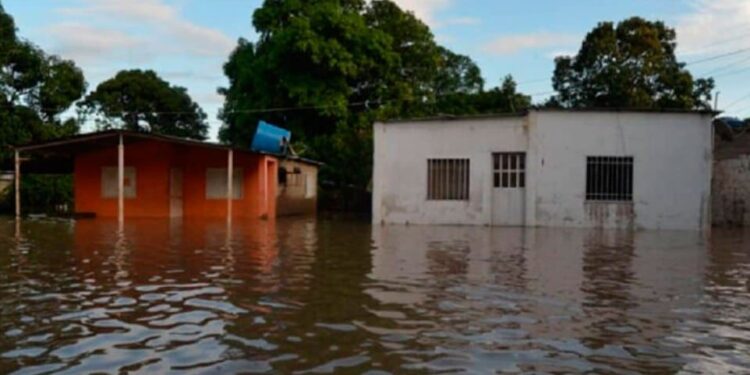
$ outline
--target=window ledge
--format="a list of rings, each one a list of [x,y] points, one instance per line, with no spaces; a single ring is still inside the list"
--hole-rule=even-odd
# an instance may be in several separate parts
[[[631,205],[635,202],[631,201],[606,200],[585,200],[584,203],[586,204],[590,204],[594,205],[599,204],[610,204],[627,205]]]

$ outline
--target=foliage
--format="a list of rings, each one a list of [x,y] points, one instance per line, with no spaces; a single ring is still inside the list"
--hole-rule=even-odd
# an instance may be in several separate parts
[[[83,117],[94,116],[100,128],[119,128],[134,131],[149,131],[155,133],[202,140],[206,139],[208,128],[205,112],[190,98],[185,88],[171,85],[159,77],[154,71],[132,70],[119,71],[113,78],[103,82],[79,104]]]
[[[71,107],[73,103],[83,96],[86,89],[86,84],[82,71],[72,62],[46,53],[29,42],[21,39],[17,36],[14,22],[0,4],[0,165],[7,167],[12,165],[12,146],[75,134],[80,129],[75,119],[62,120],[60,115]],[[70,177],[46,176],[23,176],[21,196],[25,208],[40,211],[45,211],[58,204],[69,204],[72,198],[72,182]],[[13,193],[0,197],[0,210],[13,210]]]
[[[26,175],[22,176],[21,187],[21,206],[26,213],[46,213],[51,214],[60,213],[58,209],[62,206],[72,210],[73,204],[73,178],[69,175]],[[14,190],[12,186],[4,192],[0,192],[0,211],[8,212],[12,212],[14,208]]]
[[[372,122],[392,118],[421,117],[445,113],[464,114],[518,110],[528,106],[529,98],[515,94],[515,86],[510,79],[505,86],[485,92],[480,70],[470,58],[456,54],[438,45],[428,27],[411,13],[402,10],[390,0],[267,0],[253,13],[253,24],[260,36],[255,44],[242,39],[224,67],[230,86],[218,90],[226,99],[220,116],[225,124],[220,131],[221,141],[249,148],[258,120],[264,120],[292,130],[297,143],[302,142],[309,156],[325,162],[321,178],[342,185],[366,186],[369,182],[372,158]]]
[[[11,154],[10,146],[73,134],[79,130],[75,120],[61,121],[59,116],[85,93],[86,85],[82,71],[72,62],[48,55],[29,42],[18,38],[14,21],[0,5],[0,125],[0,161],[7,161]]]
[[[556,66],[553,79],[553,87],[558,93],[548,105],[567,107],[592,107],[710,109],[711,94],[714,84],[713,79],[694,79],[683,63],[678,62],[675,56],[676,32],[661,22],[652,22],[634,16],[619,23],[602,22],[586,36],[577,55],[572,57],[558,57],[555,61]]]

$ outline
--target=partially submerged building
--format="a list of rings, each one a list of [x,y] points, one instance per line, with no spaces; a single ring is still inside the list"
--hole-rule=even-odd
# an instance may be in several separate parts
[[[292,133],[287,130],[265,122],[259,121],[250,149],[261,150],[280,156],[278,172],[277,205],[277,215],[284,216],[314,214],[317,210],[317,183],[318,170],[322,163],[300,157],[295,153],[290,144]]]
[[[750,226],[750,123],[734,121],[724,119],[715,119],[714,124],[716,130],[712,190],[712,207],[713,225],[720,227],[741,227]]]
[[[317,211],[317,201],[318,172],[320,163],[307,159],[296,157],[289,157],[280,160],[278,174],[277,203],[277,214],[280,216],[304,215],[313,214]]]
[[[580,227],[671,229],[707,229],[710,225],[710,214],[713,135],[711,122],[715,113],[696,111],[582,110],[534,109],[520,114],[470,117],[451,117],[376,123],[374,129],[373,223],[451,224],[515,226]]]
[[[102,217],[177,218],[181,217],[196,218],[269,218],[277,216],[278,165],[285,159],[277,155],[222,145],[154,134],[117,130],[111,130],[16,147],[17,175],[25,173],[72,174],[74,178],[74,212],[79,215]],[[313,161],[303,161],[314,168],[318,166]],[[17,214],[20,215],[20,203],[17,198]]]

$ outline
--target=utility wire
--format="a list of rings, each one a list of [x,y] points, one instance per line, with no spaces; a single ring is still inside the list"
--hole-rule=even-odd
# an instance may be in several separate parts
[[[698,64],[716,60],[718,59],[735,55],[750,51],[750,47],[746,48],[744,48],[717,55],[685,63],[686,66]]]
[[[722,73],[714,76],[714,78],[719,77],[723,77],[737,74],[745,72],[749,70],[750,70],[750,67],[746,67],[741,69],[727,72]]]
[[[725,107],[724,106],[724,110],[726,110],[743,101],[750,98],[750,94],[747,94],[732,102]]]
[[[260,108],[226,111],[223,113],[242,113],[246,114],[265,113],[286,112],[307,110],[326,109],[340,107],[333,105],[326,105],[322,106],[302,106],[288,107]],[[692,61],[685,64],[686,66],[703,63],[716,60],[727,57],[736,55],[750,51],[750,47],[748,47]],[[358,102],[349,103],[344,106],[349,107],[366,106],[372,104],[379,104],[390,103],[401,100],[405,102],[410,101],[405,99],[393,99],[381,101],[381,100]],[[126,115],[136,113],[163,114],[190,114],[193,112],[181,111],[153,111],[151,112],[121,112],[120,115]],[[544,81],[550,78],[540,78],[528,80],[517,83],[518,85]],[[546,91],[527,95],[532,97],[552,94],[556,91]],[[718,76],[730,75],[742,72],[750,68],[747,68],[736,71],[722,73]],[[436,97],[456,95],[456,93],[437,94]],[[50,110],[56,111],[58,109],[44,109],[34,108],[41,111]]]
[[[724,65],[720,67],[710,70],[707,72],[701,74],[700,76],[702,77],[706,77],[723,71],[736,66],[739,66],[749,61],[750,61],[750,57],[747,57],[729,64]]]

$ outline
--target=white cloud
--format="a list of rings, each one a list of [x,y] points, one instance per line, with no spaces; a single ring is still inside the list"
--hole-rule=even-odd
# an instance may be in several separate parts
[[[411,11],[420,19],[428,25],[432,27],[436,27],[440,24],[436,17],[437,13],[448,8],[452,4],[453,0],[394,0],[395,3],[405,10]]]
[[[178,9],[165,3],[161,0],[82,0],[80,6],[61,9],[60,12],[69,18],[76,18],[76,27],[71,27],[71,23],[52,25],[49,30],[65,30],[69,32],[53,33],[53,38],[62,50],[77,56],[83,53],[72,48],[79,47],[84,51],[88,45],[102,43],[105,50],[114,52],[118,49],[129,49],[130,55],[137,45],[139,51],[147,51],[196,56],[226,56],[234,46],[234,40],[217,30],[195,24],[183,18]],[[148,36],[140,38],[132,37],[122,38],[132,34]],[[112,41],[112,45],[107,45],[106,41]],[[101,37],[91,37],[97,34]]]
[[[748,19],[750,19],[750,1],[746,0],[692,0],[693,11],[678,18],[676,25],[679,51],[684,54],[691,54],[716,53],[722,51],[729,51],[740,48],[747,47],[747,41],[750,37],[748,26]]]
[[[579,42],[581,39],[573,35],[556,33],[540,32],[536,33],[509,35],[499,37],[485,44],[482,49],[484,52],[499,55],[511,55],[529,49],[554,48],[558,49],[568,47],[575,43]]]
[[[83,62],[99,58],[105,55],[110,55],[121,53],[127,51],[143,51],[142,47],[145,41],[132,36],[124,32],[116,30],[104,30],[80,23],[68,22],[53,25],[49,27],[47,31],[56,39],[57,45],[54,50],[64,57],[72,59],[76,61]]]

